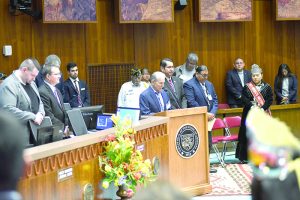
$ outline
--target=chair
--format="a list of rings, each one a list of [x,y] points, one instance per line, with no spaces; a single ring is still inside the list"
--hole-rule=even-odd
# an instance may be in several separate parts
[[[228,109],[231,107],[226,103],[219,103],[218,105],[218,109]]]
[[[230,130],[232,128],[239,128],[241,125],[241,117],[239,116],[227,116],[229,117],[224,117],[223,120],[226,126],[225,131],[226,131],[226,135],[227,139],[226,139],[223,147],[222,156],[223,160],[225,160],[226,153],[227,149],[227,143],[230,142],[234,145],[235,149],[236,147],[235,142],[238,141],[238,133],[232,134]]]
[[[220,153],[217,146],[218,143],[222,142],[221,140],[225,137],[223,136],[212,136],[212,148],[214,151],[222,167],[225,167],[225,163],[222,157],[221,155],[220,157]],[[223,120],[219,118],[216,118],[216,119],[212,128],[212,131],[219,130],[224,130],[226,127],[226,125],[225,125]]]

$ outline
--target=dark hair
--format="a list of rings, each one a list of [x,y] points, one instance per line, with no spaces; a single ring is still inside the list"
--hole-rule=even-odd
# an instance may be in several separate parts
[[[23,152],[25,145],[25,133],[20,126],[20,122],[13,115],[2,109],[0,109],[0,125],[1,129],[0,134],[1,139],[0,142],[0,156],[1,160],[0,169],[0,191],[5,190],[15,190],[17,186],[18,181],[22,174],[24,165]]]
[[[277,76],[280,77],[282,77],[283,78],[282,72],[284,68],[285,69],[289,72],[288,73],[287,75],[290,76],[292,73],[288,65],[286,64],[280,64],[278,70]]]
[[[71,68],[73,68],[77,66],[77,64],[73,62],[69,62],[67,65],[67,71],[70,72]]]
[[[288,73],[287,72],[287,76],[293,76],[293,75],[288,65],[286,64],[280,64],[278,70],[277,76],[278,78],[277,87],[281,88],[282,86],[282,82],[284,77],[282,73],[283,69],[286,69]]]
[[[160,67],[165,68],[167,66],[167,62],[172,62],[173,63],[172,59],[168,58],[164,58],[162,59],[161,59],[160,63]]]
[[[207,71],[208,70],[207,66],[203,65],[196,67],[196,71],[197,73],[201,73],[203,71]]]

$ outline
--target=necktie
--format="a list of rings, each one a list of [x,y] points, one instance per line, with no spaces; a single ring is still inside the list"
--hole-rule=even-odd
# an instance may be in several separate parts
[[[164,111],[164,108],[162,100],[160,97],[159,93],[157,92],[155,92],[156,95],[159,103],[160,105],[160,111]]]
[[[171,78],[170,77],[169,82],[170,86],[173,92],[175,92],[175,88]]]
[[[53,92],[57,100],[60,107],[61,107],[61,104],[57,91],[56,87]]]
[[[77,85],[77,80],[74,81],[75,89],[76,89],[78,94],[77,93],[78,107],[80,107],[82,106],[82,102],[80,94],[80,91]]]
[[[208,98],[208,91],[204,83],[201,83],[202,88],[204,91],[208,105],[208,109],[210,112],[210,102]]]

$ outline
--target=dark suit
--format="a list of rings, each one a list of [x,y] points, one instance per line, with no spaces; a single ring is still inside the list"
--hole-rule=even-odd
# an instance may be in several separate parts
[[[69,77],[64,83],[64,87],[65,93],[64,98],[64,102],[70,104],[73,109],[73,107],[77,107],[79,106],[78,99],[78,92],[74,86],[74,85],[71,79]],[[80,95],[83,106],[90,106],[90,99],[87,86],[86,83],[80,80],[79,79],[78,85],[79,83]]]
[[[171,107],[173,109],[187,108],[187,102],[184,93],[183,88],[183,84],[181,79],[177,77],[173,76],[172,78],[171,76],[172,82],[175,88],[175,92],[172,93],[171,91],[172,89],[169,82],[167,78],[165,79],[164,88],[164,89],[167,93],[170,99]]]
[[[212,83],[206,80],[205,85],[209,94],[211,95],[212,99],[210,100],[206,97],[205,93],[196,77],[193,77],[192,79],[184,83],[183,87],[187,101],[187,104],[188,108],[194,107],[207,106],[207,109],[209,113],[214,113],[212,114],[216,115],[218,107],[218,101],[216,93]]]
[[[161,112],[161,109],[160,104],[156,95],[152,87],[153,86],[149,86],[145,91],[140,94],[139,105],[140,103],[141,114],[143,115],[147,115],[155,113]],[[167,94],[163,89],[161,92],[161,93],[163,100],[164,106],[163,104],[164,110],[164,111],[169,109],[168,106],[168,104],[170,104],[168,95]]]
[[[236,69],[235,69],[228,71],[226,76],[226,80],[225,85],[226,83],[227,97],[227,102],[230,106],[231,107],[237,106],[238,107],[243,107],[243,104],[241,98],[243,88],[241,80]],[[244,78],[244,85],[248,83],[252,80],[251,76],[251,72],[247,70],[243,70]]]
[[[36,84],[38,88],[42,85],[44,84],[44,79],[40,71],[39,74],[36,76],[35,81]],[[58,84],[55,86],[61,93],[63,97],[65,92],[64,91],[63,77],[62,75],[61,77]]]
[[[68,125],[68,120],[67,115],[64,108],[63,102],[63,98],[59,90],[57,90],[57,92],[60,102],[60,104],[59,104],[57,99],[49,85],[48,86],[45,82],[41,87],[40,85],[39,91],[41,98],[44,104],[44,107],[46,115],[50,117],[53,125],[59,125],[61,124]]]
[[[288,77],[289,82],[288,91],[289,89],[289,93],[288,100],[289,98],[289,103],[296,103],[297,95],[297,89],[298,85],[296,76],[292,75]],[[279,82],[279,78],[280,77],[276,76],[274,84],[274,90],[276,97],[276,103],[279,104],[281,103],[283,97],[282,92],[282,81],[280,85]]]

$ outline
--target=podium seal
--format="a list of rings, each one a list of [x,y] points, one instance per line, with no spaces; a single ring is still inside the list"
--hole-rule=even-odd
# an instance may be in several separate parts
[[[176,149],[179,155],[184,158],[190,158],[194,156],[198,149],[199,145],[200,142],[199,137],[197,130],[193,125],[189,124],[184,124],[184,125],[180,127],[180,128],[177,132],[176,138],[175,139],[175,143]]]

